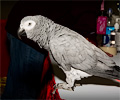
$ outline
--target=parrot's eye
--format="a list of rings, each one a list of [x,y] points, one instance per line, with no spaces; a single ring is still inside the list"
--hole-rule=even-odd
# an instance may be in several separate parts
[[[31,26],[31,23],[28,23],[28,26]]]
[[[31,20],[29,20],[24,23],[24,27],[26,30],[30,30],[34,28],[36,24],[35,21]]]

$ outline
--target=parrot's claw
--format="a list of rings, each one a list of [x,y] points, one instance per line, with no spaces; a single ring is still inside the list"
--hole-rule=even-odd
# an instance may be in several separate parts
[[[57,93],[56,92],[56,89],[54,89],[52,93],[53,94]]]
[[[52,93],[53,94],[55,94],[57,88],[58,89],[62,89],[72,91],[74,91],[74,87],[68,87],[66,83],[59,83],[57,84],[56,84],[53,86],[54,90]]]
[[[55,94],[56,93],[57,85],[56,83],[53,87],[54,89],[52,93],[53,94]]]

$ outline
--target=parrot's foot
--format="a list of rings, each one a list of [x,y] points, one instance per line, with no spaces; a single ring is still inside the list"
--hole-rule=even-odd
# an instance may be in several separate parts
[[[52,94],[55,94],[57,88],[58,89],[62,89],[72,91],[74,91],[74,87],[70,87],[69,84],[65,83],[57,83],[59,84],[55,84],[54,87],[54,92],[53,90]]]

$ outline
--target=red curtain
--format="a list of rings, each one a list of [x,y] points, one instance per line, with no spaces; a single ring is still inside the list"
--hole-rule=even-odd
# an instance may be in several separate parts
[[[56,100],[61,100],[60,96],[59,95],[58,91],[55,91],[57,92],[53,95],[52,96],[53,87],[55,83],[54,74],[53,76],[52,70],[50,70],[48,69],[52,69],[51,63],[48,55],[45,59],[42,73],[41,83],[43,87],[42,87],[40,95],[38,99],[38,100],[41,99],[54,100],[58,99]],[[5,30],[6,20],[0,20],[1,27],[0,28],[1,32],[0,30],[1,33],[0,34],[1,41],[0,39],[0,67],[1,71],[0,69],[1,76],[0,76],[1,78],[6,77],[7,77],[8,68],[10,60],[10,57],[7,46],[7,34]],[[49,71],[51,71],[51,74],[50,74],[52,78],[50,79],[45,79],[44,75],[45,77]]]
[[[1,75],[0,77],[6,77],[7,76],[8,68],[10,60],[10,57],[8,52],[7,43],[7,35],[5,30],[6,20],[0,20],[0,26],[1,24],[0,31],[1,29],[0,34],[0,65],[1,73],[0,71]]]
[[[46,77],[44,77],[47,72],[48,71],[52,71],[48,69],[52,69],[51,66],[51,64],[49,56],[47,56],[44,62],[44,67],[43,68],[41,82],[43,85],[44,84],[43,87],[41,91],[41,93],[39,99],[41,99],[52,100],[50,99],[54,100],[58,99],[56,100],[62,100],[59,95],[58,90],[56,90],[56,92],[53,96],[52,93],[54,89],[53,87],[55,84],[55,82],[54,75],[51,73],[52,78],[47,82],[44,82],[44,78]],[[47,83],[48,84],[45,84],[43,83]]]

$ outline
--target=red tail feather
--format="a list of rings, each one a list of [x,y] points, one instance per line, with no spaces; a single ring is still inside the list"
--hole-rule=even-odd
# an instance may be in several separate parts
[[[120,83],[120,80],[116,80],[116,81]]]

